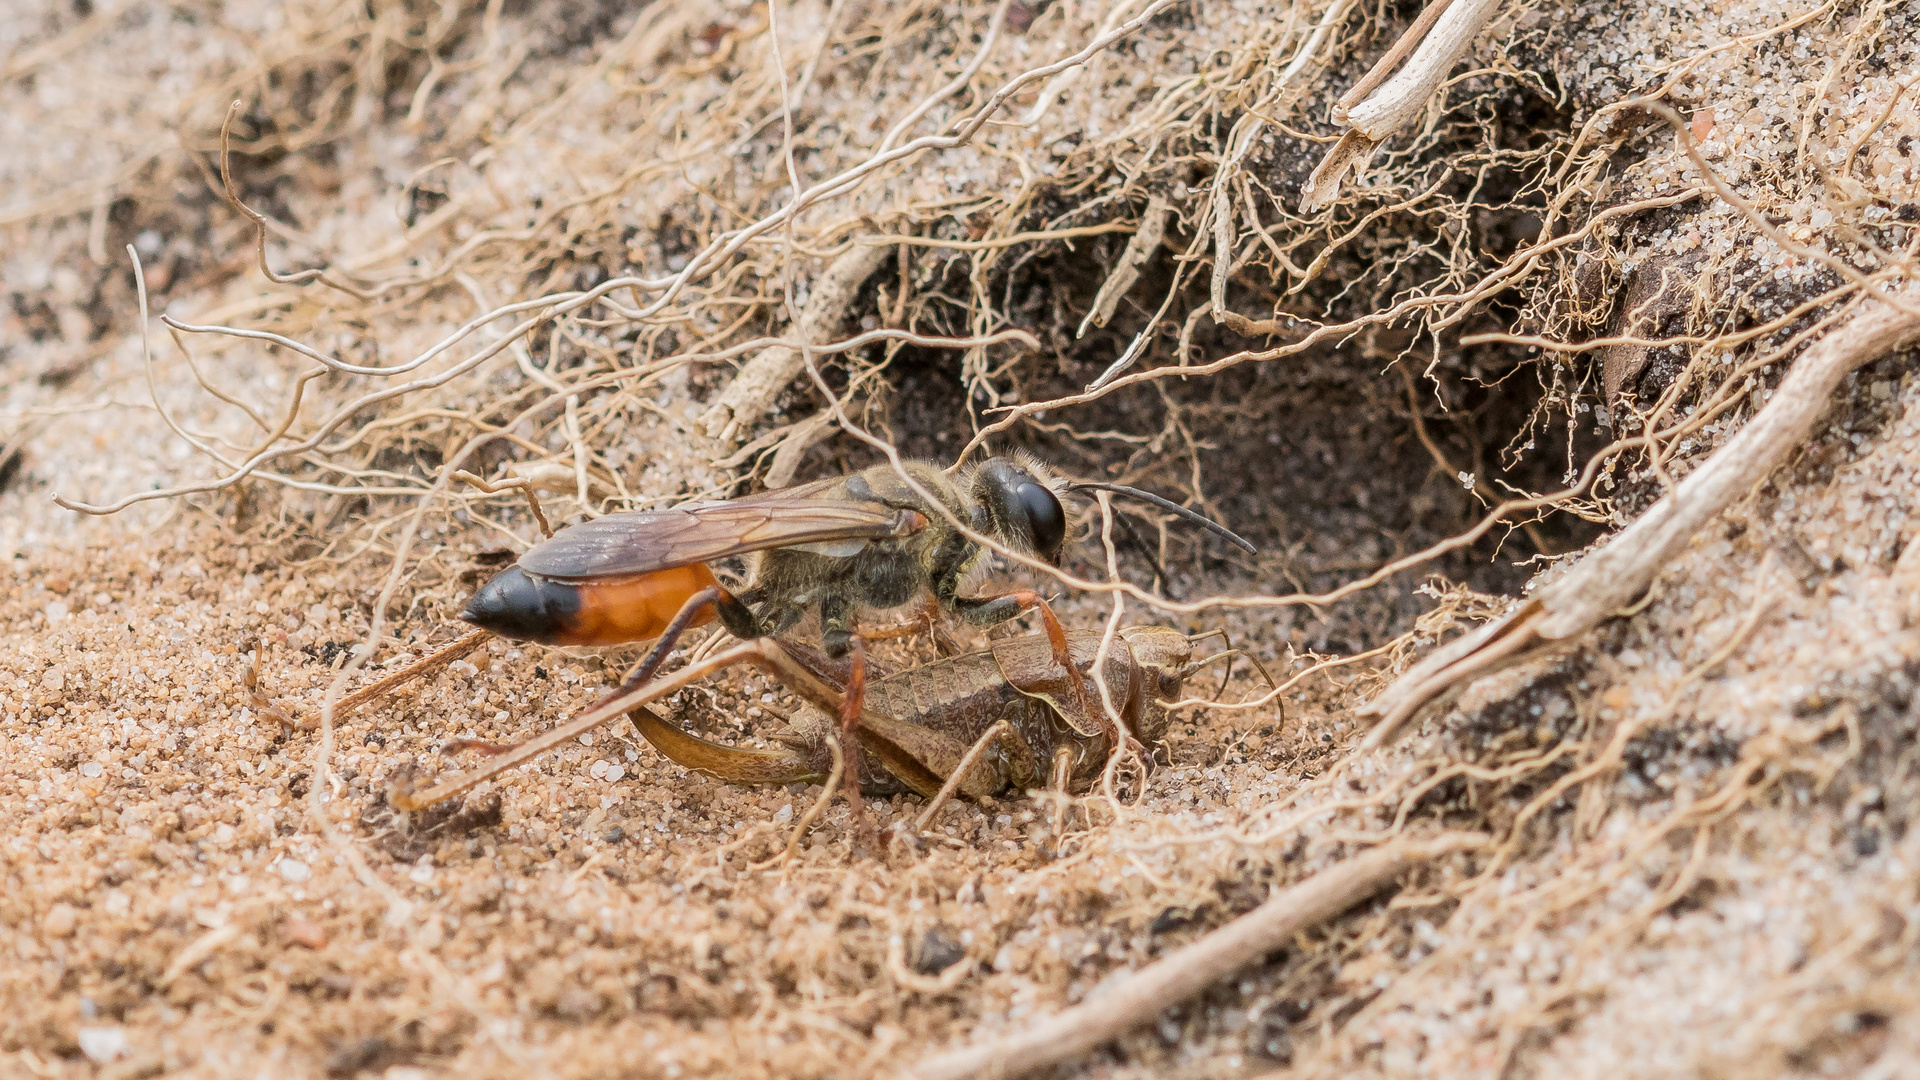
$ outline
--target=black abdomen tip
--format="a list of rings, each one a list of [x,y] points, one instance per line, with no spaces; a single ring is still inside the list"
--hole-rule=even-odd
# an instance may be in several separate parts
[[[476,592],[459,616],[462,620],[504,637],[553,644],[568,636],[575,616],[581,607],[580,591],[574,586],[532,577],[516,565],[497,574]]]

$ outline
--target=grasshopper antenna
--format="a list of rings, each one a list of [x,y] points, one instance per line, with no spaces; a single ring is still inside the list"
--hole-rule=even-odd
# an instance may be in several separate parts
[[[1222,651],[1188,664],[1181,671],[1182,679],[1189,677],[1203,667],[1223,659],[1228,660],[1228,666],[1222,677],[1220,687],[1212,700],[1217,701],[1230,679],[1234,658],[1243,656],[1253,664],[1269,687],[1277,691],[1278,685],[1259,658],[1250,652],[1234,647],[1226,631],[1220,627],[1190,636],[1187,640],[1191,643],[1196,643],[1208,637],[1219,636],[1226,648]]]
[[[1146,502],[1172,513],[1217,535],[1251,554],[1258,554],[1258,549],[1251,543],[1225,527],[1194,511],[1153,493],[1125,485],[1102,482],[1083,482],[1077,481],[1070,484],[1070,490],[1105,490]]]

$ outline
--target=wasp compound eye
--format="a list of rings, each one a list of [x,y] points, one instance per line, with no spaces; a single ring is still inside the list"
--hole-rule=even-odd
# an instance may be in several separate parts
[[[1026,482],[1016,488],[1016,497],[1024,515],[1037,552],[1050,561],[1059,561],[1066,526],[1065,515],[1061,504],[1052,492],[1038,483]]]

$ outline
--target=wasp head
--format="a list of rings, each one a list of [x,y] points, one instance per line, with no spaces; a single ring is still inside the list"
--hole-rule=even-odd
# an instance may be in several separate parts
[[[969,484],[970,492],[988,516],[990,533],[1016,551],[1037,556],[1057,566],[1063,555],[1067,518],[1058,493],[1066,488],[1064,483],[1035,458],[1022,454],[1010,459],[1001,457],[988,458],[973,471]]]

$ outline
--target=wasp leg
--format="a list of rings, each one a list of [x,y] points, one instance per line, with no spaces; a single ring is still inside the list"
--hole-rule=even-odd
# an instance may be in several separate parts
[[[1082,718],[1095,721],[1116,746],[1131,738],[1109,717],[1104,709],[1096,709],[1084,675],[1073,661],[1064,628],[1043,596],[1035,591],[1022,590],[993,597],[955,597],[951,602],[964,619],[977,625],[992,625],[1010,618],[1020,610],[1032,609],[1040,616],[1051,648],[1054,663],[1064,668],[1074,689],[1075,703]]]
[[[720,598],[716,597],[716,610],[721,622],[734,637],[744,641],[765,637],[778,631],[771,628],[754,612],[752,605],[759,601],[761,590],[753,589],[735,596],[719,590]]]
[[[723,612],[739,602],[724,590],[716,586],[703,589],[687,599],[638,667],[615,691],[615,696],[637,689],[650,681],[676,642],[705,605],[713,603]],[[423,672],[449,663],[474,647],[491,634],[483,630],[473,632],[436,653],[344,699],[337,712],[388,689]],[[456,739],[444,745],[440,752],[448,755],[471,749],[492,758],[521,747],[525,742],[497,743],[474,739]]]
[[[405,781],[388,789],[389,804],[402,811],[415,811],[445,800],[630,711],[633,707],[666,697],[719,670],[746,662],[780,674],[782,680],[808,700],[827,701],[837,707],[841,692],[798,663],[774,641],[746,642],[649,683],[627,683],[566,723],[517,744],[501,748],[487,764],[420,790]]]
[[[790,605],[780,607],[766,606],[766,588],[757,586],[733,595],[733,606],[719,609],[722,622],[737,639],[746,640],[779,635],[799,621],[806,609]]]
[[[869,815],[860,789],[858,744],[852,738],[859,727],[864,705],[866,670],[864,644],[856,634],[850,637],[851,667],[840,706],[840,743],[846,750],[846,760],[842,778],[843,787],[859,836],[871,848],[878,849],[878,834]]]
[[[744,610],[748,619],[752,618],[751,611],[724,589],[717,586],[710,586],[695,593],[685,601],[636,670],[615,693],[633,689],[650,681],[674,646],[704,606],[713,604],[731,632],[731,620]]]
[[[682,766],[732,783],[747,784],[780,784],[818,782],[827,776],[817,766],[793,751],[760,750],[727,746],[699,738],[674,725],[649,708],[642,706],[628,712],[629,718],[643,737],[662,755]]]
[[[754,662],[779,677],[786,686],[825,711],[838,712],[840,742],[847,754],[841,774],[842,783],[856,827],[863,841],[877,847],[877,834],[860,793],[859,755],[854,737],[863,713],[866,672],[865,643],[848,629],[852,609],[841,599],[830,597],[821,604],[823,631],[822,650],[829,659],[849,656],[849,669],[842,688],[828,688],[826,674],[809,666],[800,657],[773,638],[765,638]],[[837,700],[828,701],[822,690],[838,690]]]
[[[822,628],[822,650],[828,658],[835,659],[845,656],[850,658],[850,668],[840,711],[842,745],[847,749],[847,759],[843,773],[843,784],[862,839],[875,841],[877,834],[865,811],[865,805],[860,794],[860,763],[853,734],[860,724],[866,678],[865,650],[863,640],[851,631],[852,607],[845,599],[829,595],[820,604]]]
[[[745,610],[736,598],[719,586],[710,586],[695,593],[686,600],[638,666],[603,702],[631,693],[650,682],[676,643],[704,607],[709,604],[714,604],[724,620],[731,609]],[[522,743],[513,743],[490,752],[495,754],[520,747]]]
[[[994,626],[1013,618],[1030,605],[1022,602],[1022,597],[1038,597],[1036,593],[1020,592],[990,597],[969,597],[953,596],[947,602],[966,622],[978,626]]]
[[[440,753],[449,756],[465,751],[473,751],[488,757],[493,757],[510,751],[520,746],[522,742],[504,743],[497,743],[479,739],[462,738],[449,741],[440,747]]]
[[[867,641],[882,641],[903,638],[928,631],[928,626],[924,621],[917,620],[906,622],[876,627],[863,628],[859,635]]]
[[[932,594],[928,594],[917,619],[892,625],[861,630],[861,635],[869,641],[894,639],[923,633],[931,637],[940,658],[950,658],[961,653],[961,646],[941,625],[939,602]]]
[[[852,628],[853,608],[846,600],[836,596],[828,596],[820,602],[822,637],[822,650],[828,658],[837,659],[846,656],[853,647],[854,636]]]

